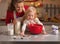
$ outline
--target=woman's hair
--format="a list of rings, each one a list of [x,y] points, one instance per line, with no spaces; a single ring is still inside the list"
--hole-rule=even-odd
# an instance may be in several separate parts
[[[12,0],[11,3],[8,8],[9,11],[14,11],[15,9],[15,4],[18,3],[25,2],[22,0]]]
[[[34,12],[34,18],[38,17],[37,16],[37,13],[36,8],[31,6],[32,7],[30,7],[25,11],[25,15],[23,16],[22,23],[26,18],[27,20],[28,13],[32,12],[33,14]]]

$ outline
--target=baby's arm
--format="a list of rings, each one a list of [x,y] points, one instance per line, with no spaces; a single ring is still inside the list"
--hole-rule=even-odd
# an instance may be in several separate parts
[[[43,25],[42,21],[41,23],[40,21],[37,17],[35,20],[35,22],[38,24]]]
[[[24,35],[26,28],[27,24],[24,22],[22,26],[22,33],[20,34]]]
[[[46,33],[45,28],[42,22],[40,22],[40,21],[37,17],[36,19],[36,23],[42,25],[43,27],[43,33],[45,34]]]

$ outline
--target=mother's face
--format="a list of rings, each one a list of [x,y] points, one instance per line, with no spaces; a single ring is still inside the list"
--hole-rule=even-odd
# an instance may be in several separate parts
[[[15,6],[15,8],[17,12],[21,12],[23,10],[24,4],[23,2],[19,2],[21,3],[16,3]]]

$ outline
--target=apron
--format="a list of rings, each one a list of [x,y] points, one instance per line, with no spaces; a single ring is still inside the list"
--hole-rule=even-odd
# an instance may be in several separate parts
[[[14,10],[14,19],[17,19],[17,21],[21,21],[22,19],[22,17],[16,17],[16,12]]]

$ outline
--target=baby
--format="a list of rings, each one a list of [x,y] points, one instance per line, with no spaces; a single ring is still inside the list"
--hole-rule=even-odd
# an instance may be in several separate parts
[[[24,19],[23,17],[23,22],[21,35],[23,35],[24,37],[26,28],[27,27],[31,24],[39,24],[43,26],[43,33],[46,34],[46,33],[43,23],[42,25],[42,21],[41,23],[39,19],[38,20],[36,8],[32,7],[29,7],[25,14]]]

